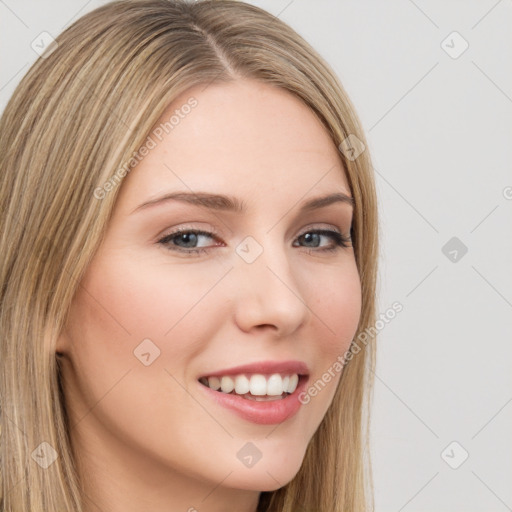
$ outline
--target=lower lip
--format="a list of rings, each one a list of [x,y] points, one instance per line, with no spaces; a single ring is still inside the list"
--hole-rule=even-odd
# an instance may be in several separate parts
[[[251,422],[264,425],[277,424],[281,423],[295,415],[299,410],[302,404],[298,399],[299,395],[306,385],[307,381],[307,377],[301,377],[295,391],[291,394],[282,399],[269,401],[255,401],[243,398],[239,395],[229,394],[214,390],[198,382],[199,385],[209,397],[213,398],[219,404],[231,410],[244,419]]]

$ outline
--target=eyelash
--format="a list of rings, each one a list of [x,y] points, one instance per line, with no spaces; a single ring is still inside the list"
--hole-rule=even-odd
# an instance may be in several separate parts
[[[186,234],[190,234],[201,235],[213,238],[217,238],[215,233],[194,229],[181,228],[161,238],[157,243],[162,245],[169,250],[191,254],[207,253],[207,252],[214,247],[192,248],[182,248],[178,246],[170,246],[170,242],[181,235]],[[349,242],[351,241],[351,237],[334,230],[324,229],[311,229],[300,234],[297,238],[299,238],[307,234],[316,234],[330,237],[334,241],[335,245],[318,249],[312,248],[306,251],[309,254],[313,252],[334,252],[342,248],[346,248],[350,247]]]

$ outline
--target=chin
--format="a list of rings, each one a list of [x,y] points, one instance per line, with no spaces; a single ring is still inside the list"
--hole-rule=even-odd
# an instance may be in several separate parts
[[[255,466],[243,472],[239,471],[231,475],[230,482],[231,487],[247,490],[263,492],[268,491],[274,491],[283,487],[291,481],[297,474],[301,466],[300,464],[283,464],[283,462],[276,461],[275,464],[264,466],[262,465],[260,469]]]

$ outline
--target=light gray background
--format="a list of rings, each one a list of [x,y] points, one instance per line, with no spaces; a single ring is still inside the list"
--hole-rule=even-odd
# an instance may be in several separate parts
[[[512,258],[512,176],[509,169],[512,159],[512,47],[509,29],[512,25],[511,0],[461,1],[343,1],[270,0],[250,2],[271,11],[296,29],[329,61],[339,75],[365,126],[376,170],[382,233],[381,264],[378,300],[381,313],[398,300],[405,309],[380,331],[372,423],[372,444],[377,512],[496,511],[512,510],[512,405],[511,360]],[[0,110],[36,56],[30,43],[44,30],[55,36],[79,16],[106,2],[78,0],[56,1],[0,0]],[[469,249],[464,256],[457,247],[442,252],[442,247],[454,236]],[[465,43],[453,33],[457,31],[470,47],[455,59]],[[470,455],[456,470],[449,466],[459,465],[466,451]]]

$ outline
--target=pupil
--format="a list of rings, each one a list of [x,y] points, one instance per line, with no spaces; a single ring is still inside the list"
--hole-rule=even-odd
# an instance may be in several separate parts
[[[181,235],[181,240],[184,241],[187,246],[194,246],[197,238],[197,235],[194,233],[185,233]]]
[[[317,247],[319,242],[319,234],[317,233],[306,233],[304,236],[306,243],[313,241],[318,242],[313,244],[313,246]]]

